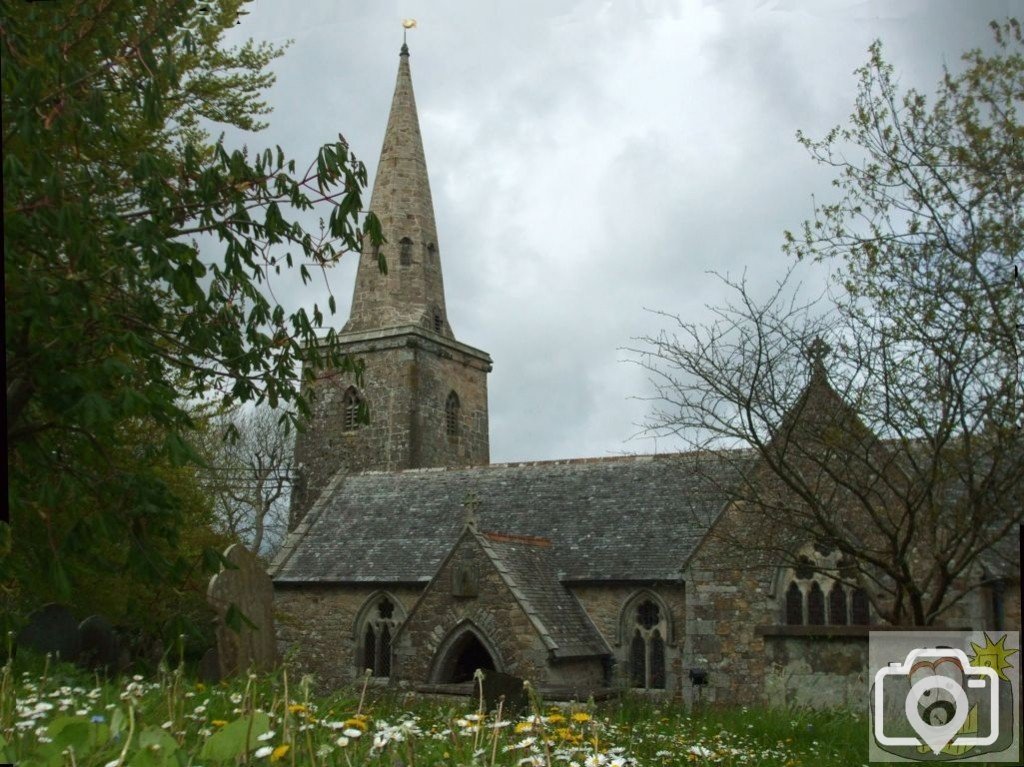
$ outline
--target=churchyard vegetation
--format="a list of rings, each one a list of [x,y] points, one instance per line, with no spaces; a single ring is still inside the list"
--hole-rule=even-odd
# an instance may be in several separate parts
[[[868,592],[875,620],[901,625],[928,625],[942,619],[972,588],[999,586],[999,578],[1015,573],[1016,533],[1024,511],[1024,343],[1024,43],[1019,22],[992,23],[995,39],[991,52],[971,51],[944,74],[933,96],[903,88],[877,42],[860,70],[857,98],[849,122],[816,139],[797,134],[814,161],[834,172],[835,200],[815,202],[811,219],[785,237],[784,250],[794,261],[828,270],[830,287],[823,296],[806,300],[791,274],[766,298],[742,277],[721,277],[733,295],[706,324],[667,315],[673,329],[642,340],[636,358],[651,374],[656,404],[647,426],[655,434],[672,434],[735,465],[741,480],[730,488],[736,500],[728,521],[713,528],[744,565],[788,567],[821,572],[847,586]]]
[[[138,674],[105,682],[64,664],[23,654],[0,671],[0,757],[20,764],[75,767],[133,765],[176,767],[191,764],[305,765],[351,767],[364,764],[545,766],[560,765],[595,767],[724,765],[754,767],[845,767],[866,762],[867,730],[863,717],[849,712],[797,712],[781,710],[707,710],[688,715],[676,705],[635,698],[603,703],[544,704],[534,695],[532,709],[515,715],[484,711],[477,699],[429,701],[375,687],[347,688],[327,696],[317,695],[309,677],[296,678],[283,669],[272,674],[241,676],[226,683],[206,685],[185,673],[180,665],[147,679]]]
[[[340,355],[331,332],[322,346],[314,345],[328,307],[288,311],[273,298],[272,283],[284,270],[295,269],[304,281],[318,278],[344,254],[358,249],[364,232],[381,241],[376,217],[361,218],[366,171],[340,136],[298,165],[280,147],[259,151],[233,150],[210,132],[259,129],[268,110],[260,95],[275,79],[267,67],[283,49],[253,42],[228,49],[222,35],[239,21],[243,0],[178,0],[140,3],[117,0],[78,0],[68,3],[4,3],[0,42],[3,70],[2,106],[8,478],[12,526],[1,524],[4,612],[98,591],[96,577],[176,586],[198,570],[217,568],[220,544],[189,531],[208,524],[211,510],[196,476],[196,402],[215,395],[227,405],[265,403],[291,421],[307,410],[297,368],[308,346],[323,350],[307,369],[325,365],[353,372],[357,363]],[[307,223],[320,212],[320,231]]]

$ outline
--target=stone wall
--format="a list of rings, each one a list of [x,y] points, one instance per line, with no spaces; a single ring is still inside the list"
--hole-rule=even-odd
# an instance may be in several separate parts
[[[400,678],[416,683],[447,681],[436,678],[438,655],[465,626],[474,627],[494,653],[497,670],[530,680],[539,685],[599,684],[604,673],[600,659],[569,662],[548,666],[549,652],[532,623],[475,538],[465,535],[453,555],[444,563],[396,638],[395,647],[395,669]],[[452,594],[452,569],[455,562],[469,564],[478,574],[478,597],[457,597]]]
[[[849,627],[846,632],[838,631],[830,635],[826,627],[784,627],[788,629],[803,629],[803,634],[772,633],[770,629],[764,633],[765,655],[764,700],[774,706],[788,706],[821,709],[843,707],[863,710],[868,695],[868,644],[867,629],[862,627]]]
[[[313,673],[322,687],[334,687],[361,677],[362,669],[357,669],[355,623],[360,610],[370,598],[383,592],[393,600],[402,613],[408,613],[424,587],[417,585],[394,585],[382,590],[378,585],[366,584],[285,586],[277,584],[274,591],[274,610],[279,656],[285,658],[292,654],[303,672]]]
[[[366,404],[370,422],[346,431],[343,410],[345,391],[356,383],[352,374],[324,372],[305,389],[311,396],[311,417],[306,428],[297,435],[294,460],[296,481],[292,492],[290,530],[296,526],[337,471],[343,468],[350,472],[372,470],[391,471],[414,468],[488,464],[489,458],[487,391],[486,377],[491,368],[490,359],[485,353],[419,328],[410,327],[343,335],[342,349],[365,363],[362,385],[357,387]],[[448,436],[445,426],[445,404],[451,390],[457,393],[461,407],[458,436]]]
[[[577,598],[614,653],[614,665],[612,670],[611,685],[620,688],[629,687],[629,654],[631,634],[623,636],[622,624],[624,607],[642,593],[650,593],[656,595],[661,604],[667,606],[670,635],[666,644],[666,693],[678,698],[682,695],[683,680],[687,678],[687,669],[683,663],[683,652],[686,630],[685,622],[686,610],[684,584],[660,584],[647,586],[629,583],[595,584],[581,584],[569,583],[569,589]]]

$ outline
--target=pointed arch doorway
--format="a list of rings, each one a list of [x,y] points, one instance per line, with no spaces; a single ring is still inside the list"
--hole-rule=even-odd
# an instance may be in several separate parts
[[[472,681],[477,669],[488,670],[500,670],[496,655],[482,636],[470,627],[463,627],[453,632],[448,641],[443,643],[435,658],[432,681],[443,684],[451,684]]]

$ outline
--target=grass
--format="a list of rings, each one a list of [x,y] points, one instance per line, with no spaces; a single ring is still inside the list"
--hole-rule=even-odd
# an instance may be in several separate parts
[[[311,680],[282,669],[269,674],[244,676],[209,688],[179,669],[162,671],[147,680],[139,676],[104,680],[65,664],[23,655],[0,671],[0,759],[26,765],[173,767],[215,764],[250,764],[262,767],[385,765],[577,765],[581,767],[626,767],[630,765],[720,765],[814,767],[862,765],[867,762],[866,723],[855,714],[752,709],[710,710],[691,715],[677,706],[628,696],[612,703],[547,706],[533,696],[532,710],[516,717],[483,713],[479,700],[439,703],[366,686],[317,697]]]

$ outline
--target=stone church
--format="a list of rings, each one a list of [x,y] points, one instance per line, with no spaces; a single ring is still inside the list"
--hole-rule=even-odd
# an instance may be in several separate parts
[[[489,464],[487,377],[493,367],[490,355],[457,339],[446,312],[440,247],[410,73],[408,48],[403,44],[394,96],[369,207],[382,221],[388,272],[380,273],[377,253],[368,243],[360,256],[350,317],[341,332],[342,349],[366,362],[359,384],[348,374],[324,374],[314,382],[312,425],[297,436],[290,532],[271,568],[278,647],[328,686],[363,677],[427,691],[467,691],[476,668],[493,669],[531,680],[550,698],[581,697],[629,687],[688,700],[829,705],[863,701],[868,627],[873,618],[865,592],[830,582],[823,574],[733,562],[707,531],[729,515],[729,485],[741,461],[721,461],[702,453],[504,464]],[[1020,626],[1020,598],[1015,571],[987,574],[991,585],[964,603],[962,620],[974,626]],[[823,398],[822,408],[842,407],[822,372],[811,378],[804,396]],[[830,551],[807,547],[819,569],[830,567]]]

